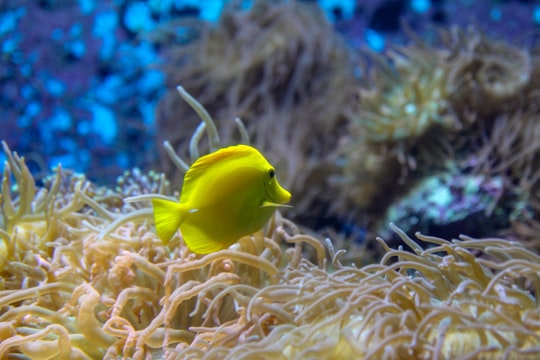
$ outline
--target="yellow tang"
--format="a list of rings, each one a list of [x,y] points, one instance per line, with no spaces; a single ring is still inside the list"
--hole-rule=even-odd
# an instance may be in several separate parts
[[[184,241],[192,252],[202,254],[214,252],[228,247],[241,237],[259,231],[271,217],[277,206],[281,206],[290,200],[291,194],[278,183],[274,168],[257,149],[246,145],[238,145],[225,148],[201,157],[192,164],[185,177],[179,202],[168,200],[152,199],[157,234],[166,244],[180,227]]]

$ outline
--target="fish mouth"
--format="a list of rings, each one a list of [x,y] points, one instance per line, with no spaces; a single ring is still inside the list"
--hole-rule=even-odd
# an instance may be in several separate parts
[[[289,202],[291,198],[291,193],[285,189],[280,187],[280,190],[278,195],[274,201],[280,204],[285,204]]]
[[[272,202],[280,205],[285,204],[289,202],[291,198],[291,193],[282,187],[278,184],[276,184],[275,191],[269,191],[269,190],[265,185],[265,192],[268,199]]]

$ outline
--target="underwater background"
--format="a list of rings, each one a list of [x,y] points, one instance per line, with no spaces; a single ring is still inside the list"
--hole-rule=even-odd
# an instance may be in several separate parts
[[[2,172],[0,239],[0,357],[45,358],[238,358],[259,355],[263,358],[531,358],[540,356],[540,87],[540,1],[411,0],[321,1],[59,0],[0,0],[0,165]],[[224,146],[248,142],[260,150],[276,168],[280,183],[292,193],[291,208],[280,210],[265,229],[227,249],[200,258],[189,253],[179,236],[166,246],[155,235],[146,194],[178,196],[183,180],[181,157],[191,163],[211,149],[211,142],[199,128],[201,113],[176,90],[179,84],[212,116]]]
[[[300,1],[294,11],[269,2],[235,1],[2,1],[0,22],[1,56],[0,92],[2,140],[25,158],[30,170],[39,181],[59,163],[101,184],[114,184],[124,171],[134,169],[165,171],[180,188],[182,178],[164,155],[162,143],[168,140],[178,152],[186,152],[190,130],[199,120],[181,101],[174,88],[180,84],[204,105],[223,127],[227,144],[240,141],[231,134],[232,120],[240,116],[258,147],[283,168],[281,177],[295,192],[296,208],[289,215],[317,231],[328,227],[362,242],[366,233],[395,220],[402,226],[454,236],[462,232],[477,235],[507,227],[516,207],[529,207],[514,173],[532,162],[526,159],[516,170],[501,169],[501,151],[520,153],[525,144],[513,144],[507,149],[479,149],[499,117],[528,117],[527,104],[517,98],[529,81],[535,86],[533,53],[540,21],[540,4],[534,1]],[[492,96],[481,78],[513,94]],[[430,148],[429,142],[442,142],[439,150]],[[529,78],[511,88],[520,75]],[[495,219],[487,220],[484,215],[488,209]],[[523,123],[522,131],[530,132],[530,126]],[[451,227],[461,221],[458,231]]]

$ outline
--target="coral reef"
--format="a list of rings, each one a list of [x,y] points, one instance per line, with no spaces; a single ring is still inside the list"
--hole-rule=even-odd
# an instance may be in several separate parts
[[[302,359],[307,358],[421,359],[486,358],[534,359],[540,355],[540,257],[517,242],[496,238],[476,239],[465,236],[450,241],[417,233],[417,242],[395,226],[391,226],[411,252],[390,248],[381,238],[377,239],[385,254],[379,262],[360,267],[345,263],[346,250],[337,250],[329,238],[324,242],[301,232],[295,224],[277,213],[265,229],[243,238],[228,249],[201,256],[190,253],[178,234],[165,246],[153,232],[148,200],[156,196],[170,195],[169,183],[163,175],[132,172],[121,177],[115,190],[95,186],[83,176],[59,168],[38,189],[23,159],[2,143],[8,161],[3,174],[0,202],[2,215],[0,229],[0,357],[93,359],[106,358],[227,359],[260,358]],[[211,147],[219,144],[215,126],[203,108],[180,87],[180,93],[202,116],[203,121],[191,140],[192,157],[197,157],[199,141],[206,129]],[[166,152],[182,171],[187,166],[167,143]]]
[[[459,357],[533,359],[540,354],[539,257],[518,243],[500,239],[474,239],[467,237],[451,241],[417,234],[418,239],[430,245],[425,249],[398,229],[393,229],[414,252],[391,249],[379,238],[386,254],[379,263],[358,268],[341,262],[345,250],[336,251],[329,239],[325,247],[316,239],[300,233],[294,224],[277,214],[266,231],[244,238],[230,249],[199,257],[189,252],[178,235],[165,247],[145,222],[124,221],[113,231],[103,235],[103,228],[126,210],[114,205],[126,195],[93,187],[84,177],[70,176],[59,169],[51,186],[37,192],[22,158],[9,152],[10,161],[3,181],[2,198],[3,219],[2,226],[0,310],[0,357],[21,356],[34,359],[65,358],[202,358],[209,359],[268,358],[299,359],[308,357],[449,359]],[[302,255],[305,248],[313,248],[316,260],[313,264]],[[10,169],[18,186],[17,197],[10,190]]]

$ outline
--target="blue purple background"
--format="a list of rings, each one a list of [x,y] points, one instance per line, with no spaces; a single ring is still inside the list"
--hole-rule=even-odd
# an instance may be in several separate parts
[[[156,160],[154,109],[164,91],[164,75],[159,68],[165,48],[157,48],[146,35],[177,18],[195,16],[214,23],[228,1],[141,1],[119,0],[111,1],[77,0],[3,0],[0,4],[0,137],[13,149],[24,155],[37,178],[50,172],[50,168],[61,162],[63,167],[86,173],[91,179],[110,184],[123,170],[135,167],[151,169]],[[501,1],[387,0],[357,1],[319,0],[319,4],[337,29],[355,50],[366,46],[381,52],[391,43],[403,43],[408,40],[401,25],[402,19],[423,38],[434,37],[435,27],[466,26],[472,25],[494,37],[516,42],[535,35],[540,25],[540,3],[536,1]],[[249,1],[243,1],[245,9],[252,5]],[[179,27],[177,33],[187,30]],[[5,155],[0,154],[1,164]]]

